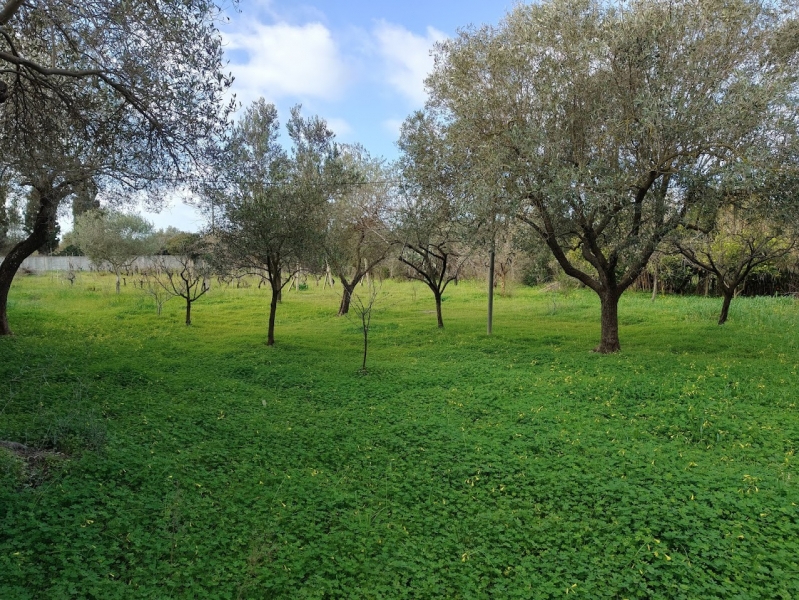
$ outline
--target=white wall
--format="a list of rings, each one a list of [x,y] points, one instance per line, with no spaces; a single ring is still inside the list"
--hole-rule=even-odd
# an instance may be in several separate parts
[[[87,257],[83,256],[74,257],[56,256],[30,256],[23,261],[21,268],[37,272],[54,271],[67,271],[71,270],[80,271],[98,270]],[[152,266],[155,260],[164,260],[167,266],[177,267],[177,263],[174,257],[166,256],[159,256],[157,257],[140,257],[134,262],[134,267],[145,268]]]

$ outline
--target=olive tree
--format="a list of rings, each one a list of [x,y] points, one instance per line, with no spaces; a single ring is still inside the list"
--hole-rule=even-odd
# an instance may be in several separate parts
[[[341,189],[328,206],[328,217],[325,241],[325,255],[328,265],[340,280],[343,290],[338,315],[342,316],[348,313],[354,290],[367,274],[388,257],[392,246],[392,242],[386,216],[393,196],[392,174],[382,160],[373,158],[360,146],[342,147],[342,161],[350,170],[352,181]]]
[[[155,249],[156,241],[153,235],[153,225],[139,215],[112,210],[92,210],[84,213],[76,219],[73,234],[74,242],[97,267],[107,264],[116,276],[116,293],[120,293],[120,279],[122,271],[128,269],[137,258],[152,253]]]
[[[185,301],[185,325],[191,325],[191,312],[193,303],[210,291],[210,278],[212,274],[212,264],[207,255],[209,248],[205,240],[198,234],[183,234],[175,239],[171,245],[169,255],[160,257],[156,260],[153,271],[148,276],[149,294],[156,300],[158,315],[165,300],[153,288],[159,288],[169,296],[180,297]]]
[[[292,144],[290,151],[286,151],[279,142],[280,127],[276,108],[261,98],[248,107],[235,126],[226,159],[218,164],[223,187],[211,191],[214,210],[218,212],[213,232],[218,240],[217,259],[228,268],[261,275],[269,282],[271,293],[267,345],[274,345],[275,317],[282,290],[300,266],[321,261],[328,203],[341,184],[341,169],[333,134],[319,117],[303,118],[299,106],[293,108],[287,124],[287,131]]]
[[[677,251],[695,267],[715,277],[718,287],[723,299],[718,324],[723,325],[728,319],[730,305],[736,293],[753,271],[783,257],[792,251],[796,245],[796,232],[790,223],[764,214],[758,202],[749,201],[736,202],[734,206],[724,205],[712,215],[712,220],[703,223],[698,219],[685,225],[675,232],[673,244]]]
[[[618,303],[622,294],[640,275],[657,246],[704,198],[692,192],[694,179],[713,177],[752,155],[749,149],[772,143],[795,112],[791,98],[796,82],[795,14],[783,2],[765,3],[754,0],[641,0],[611,4],[597,0],[546,0],[540,3],[516,6],[498,26],[467,30],[436,47],[436,67],[427,81],[430,107],[440,112],[450,137],[476,157],[484,156],[497,169],[494,177],[516,201],[516,215],[543,239],[564,271],[598,294],[601,306],[601,339],[596,351],[609,354],[619,350]]]
[[[211,0],[177,0],[126,2],[119,0],[80,2],[73,0],[30,1],[10,0],[0,3],[0,163],[5,185],[36,197],[27,235],[12,247],[0,265],[0,335],[11,334],[7,316],[7,299],[12,279],[24,259],[45,243],[48,233],[54,229],[59,206],[74,198],[83,206],[96,205],[97,195],[120,201],[138,200],[143,193],[155,202],[164,188],[183,181],[206,149],[213,146],[226,122],[227,109],[223,96],[231,80],[223,71],[221,39],[215,25],[221,12]]]
[[[432,291],[435,301],[438,328],[443,328],[442,302],[444,292],[449,284],[457,279],[463,266],[470,255],[470,239],[474,233],[472,228],[473,220],[466,209],[465,200],[471,179],[467,177],[468,169],[449,143],[440,122],[432,114],[417,112],[403,122],[399,146],[402,152],[399,163],[401,178],[401,190],[395,206],[393,232],[400,251],[398,258],[409,270],[409,276],[424,283]]]

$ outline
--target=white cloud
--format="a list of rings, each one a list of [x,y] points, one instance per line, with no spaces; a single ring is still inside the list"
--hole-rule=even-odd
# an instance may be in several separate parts
[[[385,62],[386,76],[388,83],[415,104],[420,106],[425,100],[424,79],[432,69],[434,63],[430,52],[435,42],[445,40],[447,35],[429,26],[425,36],[417,35],[401,26],[381,21],[375,29],[374,34],[377,40],[380,54]]]
[[[391,118],[384,120],[382,124],[384,129],[390,133],[395,136],[396,139],[399,139],[403,122],[404,121],[400,119]]]
[[[353,131],[352,127],[345,119],[333,117],[333,118],[325,118],[328,128],[339,138],[349,136]]]
[[[164,229],[170,226],[174,227],[183,231],[194,232],[199,231],[207,222],[205,216],[195,207],[185,204],[176,197],[170,200],[159,212],[154,212],[147,209],[148,208],[140,204],[139,209],[140,214],[154,225],[155,229]]]
[[[342,93],[349,79],[348,71],[330,31],[319,22],[296,26],[285,23],[266,25],[255,21],[243,25],[235,31],[228,31],[225,37],[232,58],[230,67],[235,79],[233,86],[238,97],[245,106],[258,97],[263,95],[269,102],[285,97],[335,99]]]

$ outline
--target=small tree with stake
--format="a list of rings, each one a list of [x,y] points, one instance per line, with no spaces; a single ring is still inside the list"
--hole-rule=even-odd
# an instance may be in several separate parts
[[[146,284],[146,288],[143,287],[145,294],[151,297],[155,301],[157,315],[160,316],[162,312],[162,308],[165,303],[175,295],[170,293],[162,286],[157,277],[157,273],[149,273],[145,273],[145,280],[141,283]]]

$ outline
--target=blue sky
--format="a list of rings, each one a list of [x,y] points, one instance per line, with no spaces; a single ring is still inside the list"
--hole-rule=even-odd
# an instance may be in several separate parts
[[[513,5],[513,0],[405,0],[336,2],[332,0],[313,0],[303,3],[286,0],[241,0],[238,12],[228,10],[229,21],[221,26],[230,70],[235,78],[232,90],[244,107],[260,96],[277,106],[283,123],[291,106],[301,102],[305,115],[317,114],[326,119],[341,143],[362,143],[373,155],[394,159],[399,126],[405,117],[424,104],[423,80],[433,63],[428,51],[436,41],[455,35],[458,29],[469,25],[496,24]],[[158,229],[170,225],[186,230],[196,230],[203,226],[201,217],[189,207],[176,202],[159,214],[145,213]]]

